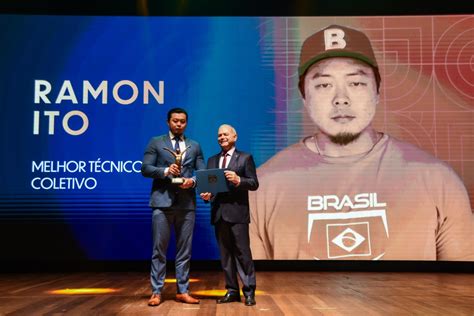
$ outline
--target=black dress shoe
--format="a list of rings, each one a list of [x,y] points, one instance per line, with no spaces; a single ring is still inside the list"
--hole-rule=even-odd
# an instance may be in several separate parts
[[[254,297],[254,295],[250,295],[245,297],[245,305],[247,306],[251,306],[256,305],[255,295]]]
[[[236,293],[228,292],[222,298],[218,299],[217,300],[217,304],[220,304],[234,302],[239,302],[241,301],[240,294]]]

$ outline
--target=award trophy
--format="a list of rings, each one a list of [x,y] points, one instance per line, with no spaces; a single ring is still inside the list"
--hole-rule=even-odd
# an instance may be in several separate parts
[[[175,161],[174,163],[179,166],[180,170],[182,165],[182,160],[183,156],[187,149],[188,149],[192,146],[187,146],[181,153],[179,149],[178,149],[175,151],[165,147],[163,149],[169,152],[175,157]],[[173,176],[172,180],[171,178],[171,183],[180,185],[184,183],[184,178],[182,177],[177,176]]]

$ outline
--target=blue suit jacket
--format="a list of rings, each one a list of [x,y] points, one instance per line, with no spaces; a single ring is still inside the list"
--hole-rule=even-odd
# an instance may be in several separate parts
[[[163,148],[173,149],[172,143],[168,133],[151,139],[145,151],[141,171],[142,175],[153,179],[151,194],[149,205],[153,208],[165,208],[170,207],[182,209],[190,209],[194,210],[196,207],[196,194],[194,188],[186,189],[182,189],[177,185],[171,183],[172,175],[164,176],[165,169],[171,165],[175,160],[174,156]],[[182,163],[181,176],[188,178],[193,178],[194,170],[205,169],[204,159],[200,145],[197,142],[185,137],[184,139],[186,146],[192,146],[186,150],[184,159]]]

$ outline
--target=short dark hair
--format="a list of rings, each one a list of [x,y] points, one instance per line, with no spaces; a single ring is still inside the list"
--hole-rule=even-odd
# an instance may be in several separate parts
[[[186,115],[186,122],[188,118],[188,115],[186,111],[184,109],[180,108],[173,108],[169,110],[167,116],[167,121],[169,121],[170,120],[173,113],[182,113]]]

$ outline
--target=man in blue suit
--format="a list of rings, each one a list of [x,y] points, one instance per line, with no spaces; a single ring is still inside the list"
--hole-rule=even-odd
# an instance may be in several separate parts
[[[252,155],[235,149],[237,134],[232,126],[226,124],[219,126],[218,135],[218,143],[223,151],[209,158],[206,168],[225,168],[225,176],[230,185],[230,191],[221,193],[214,196],[210,193],[201,193],[200,197],[207,201],[211,201],[211,221],[214,226],[221,256],[221,264],[224,271],[227,292],[225,296],[217,300],[218,304],[234,302],[240,302],[240,294],[237,276],[238,274],[243,284],[242,288],[245,299],[245,305],[251,306],[256,304],[255,297],[256,281],[255,270],[250,249],[249,230],[250,221],[248,191],[256,191],[259,185],[257,177],[255,164]]]
[[[171,227],[173,224],[176,235],[176,257],[175,262],[177,289],[176,300],[187,304],[198,304],[199,300],[189,295],[189,274],[196,203],[195,196],[195,179],[193,175],[194,170],[204,169],[205,165],[201,147],[197,142],[184,136],[188,118],[186,111],[180,108],[174,108],[169,111],[167,116],[169,129],[168,133],[151,139],[145,151],[141,171],[143,176],[153,178],[150,200],[149,204],[153,211],[152,220],[153,242],[153,249],[151,267],[151,279],[152,295],[148,302],[148,306],[158,306],[162,301],[161,294],[165,283],[166,269],[166,254],[170,238]],[[181,165],[173,153],[181,154]],[[182,178],[181,183],[175,179]]]

